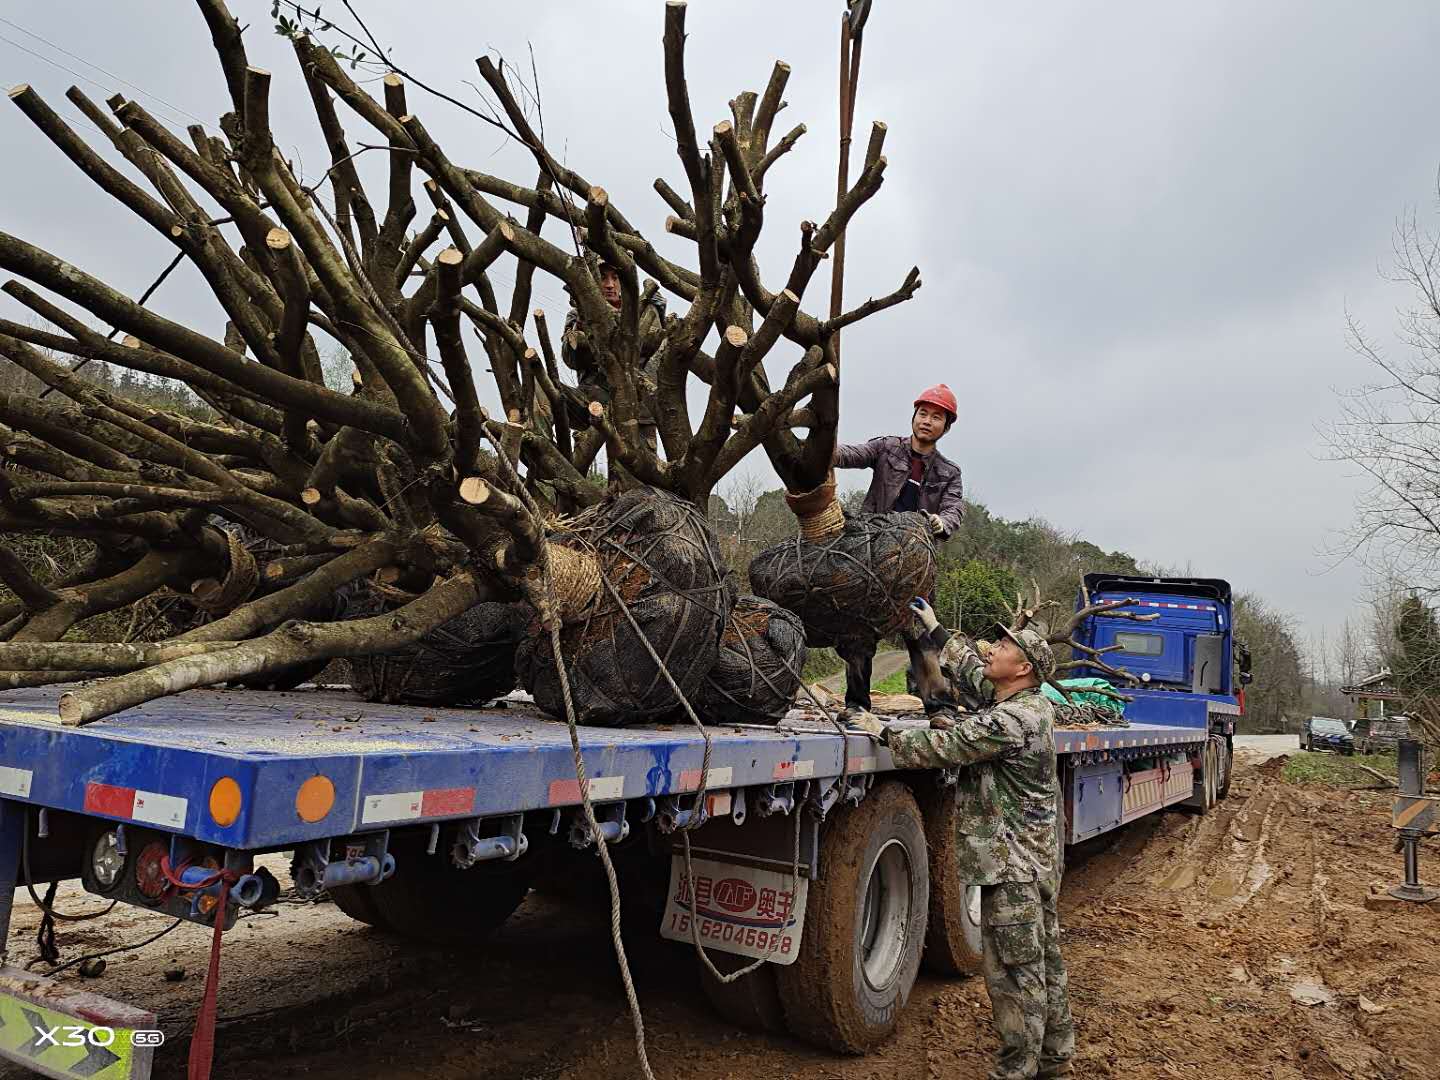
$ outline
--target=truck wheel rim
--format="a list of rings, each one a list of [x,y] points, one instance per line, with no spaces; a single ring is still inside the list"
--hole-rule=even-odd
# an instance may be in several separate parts
[[[881,848],[871,866],[866,888],[862,920],[861,955],[863,972],[867,983],[876,990],[884,989],[894,978],[905,954],[913,901],[909,853],[901,841],[892,838]]]

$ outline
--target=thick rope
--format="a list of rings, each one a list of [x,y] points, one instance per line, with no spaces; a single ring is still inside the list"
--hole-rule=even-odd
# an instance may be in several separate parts
[[[698,957],[708,972],[722,984],[729,984],[757,970],[769,961],[779,943],[779,934],[773,935],[766,956],[730,974],[721,973],[710,959],[699,939],[698,891],[695,887],[689,831],[703,822],[702,814],[696,814],[691,825],[681,829],[684,852],[686,878],[692,884],[689,891],[691,940]],[[701,811],[705,804],[713,742],[708,731],[628,609],[622,603],[621,608],[635,633],[664,677],[702,738],[704,748],[699,788],[696,793],[695,808]],[[841,733],[841,798],[848,781],[848,742],[843,724],[831,714],[810,693],[811,697]],[[792,895],[798,888],[802,806],[797,802],[794,808],[795,820],[795,837],[790,880]],[[611,592],[618,603],[620,598],[606,577],[601,580]]]
[[[635,1036],[638,1063],[644,1080],[656,1080],[647,1056],[643,1017],[625,950],[621,930],[621,901],[617,875],[595,813],[585,769],[571,689],[562,654],[561,623],[556,614],[550,563],[550,545],[543,542],[540,546],[542,601],[540,614],[548,632],[566,711],[567,726],[581,799],[583,813],[596,845],[606,876],[611,905],[611,936],[624,987]],[[495,448],[497,457],[512,487],[519,495],[538,527],[543,529],[544,517],[516,473],[498,439],[486,430],[485,435]],[[608,584],[608,579],[601,573],[601,580]]]

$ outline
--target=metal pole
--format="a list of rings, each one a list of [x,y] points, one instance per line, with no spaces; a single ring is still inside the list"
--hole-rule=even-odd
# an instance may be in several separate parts
[[[1411,811],[1415,804],[1425,800],[1426,767],[1423,742],[1413,739],[1400,739],[1397,748],[1398,797],[1396,805],[1396,814]],[[1403,851],[1404,883],[1389,890],[1390,895],[1409,902],[1426,903],[1440,899],[1440,890],[1425,887],[1419,878],[1419,843],[1425,834],[1421,828],[1401,827],[1399,831]],[[1413,815],[1399,820],[1414,821]]]
[[[858,89],[863,26],[869,14],[869,0],[851,0],[842,18],[839,77],[839,110],[840,132],[837,190],[837,206],[848,191],[849,160],[854,110]],[[832,259],[832,272],[830,318],[838,318],[843,312],[843,284],[846,244],[846,232],[842,229],[835,241]],[[837,330],[833,338],[833,356],[837,366],[840,359],[840,335]]]
[[[851,58],[852,41],[848,10],[842,17],[839,72],[839,158],[837,188],[837,205],[848,189],[848,172],[852,125],[852,117],[850,112]],[[841,230],[834,244],[832,272],[830,318],[836,318],[842,313],[845,242],[845,231]],[[839,356],[839,345],[837,340],[834,353]]]

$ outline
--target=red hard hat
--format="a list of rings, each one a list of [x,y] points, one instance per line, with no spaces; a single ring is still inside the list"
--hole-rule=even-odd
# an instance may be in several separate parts
[[[917,408],[922,404],[927,404],[941,409],[948,413],[953,422],[958,416],[958,409],[956,397],[947,385],[942,383],[924,390],[914,401],[913,407]]]

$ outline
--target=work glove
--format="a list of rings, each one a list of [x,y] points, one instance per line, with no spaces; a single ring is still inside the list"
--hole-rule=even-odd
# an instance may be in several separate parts
[[[937,514],[931,513],[927,513],[927,517],[929,521],[932,533],[943,538],[948,535],[948,529],[944,521]]]
[[[927,632],[933,632],[939,625],[938,619],[929,603],[923,597],[916,597],[908,604]]]
[[[855,708],[846,710],[843,719],[847,729],[873,737],[883,742],[887,732],[887,727],[878,717],[866,710]]]

